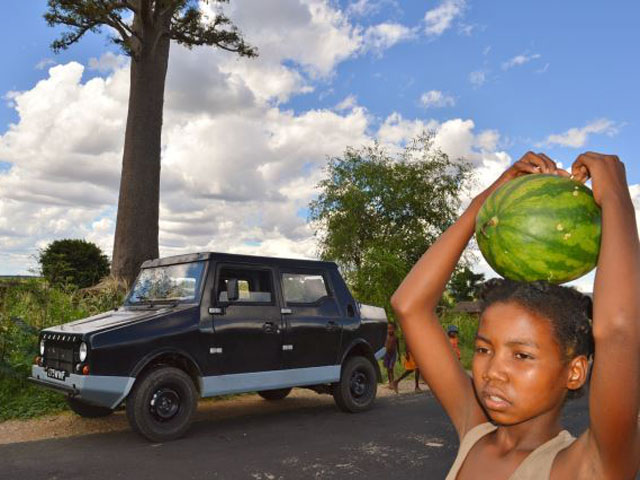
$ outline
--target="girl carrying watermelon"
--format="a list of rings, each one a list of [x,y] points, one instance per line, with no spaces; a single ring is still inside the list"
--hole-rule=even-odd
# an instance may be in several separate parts
[[[484,310],[479,321],[471,379],[459,364],[439,323],[435,310],[447,282],[473,233],[476,215],[484,200],[498,187],[513,178],[526,174],[547,173],[570,176],[545,155],[529,152],[507,170],[486,190],[476,197],[462,215],[419,260],[393,295],[391,302],[422,375],[448,414],[461,440],[457,458],[446,480],[634,479],[640,463],[640,426],[638,419],[640,400],[640,245],[634,210],[627,185],[624,166],[617,157],[589,152],[579,156],[571,167],[573,177],[583,183],[591,177],[594,197],[602,210],[602,239],[595,279],[592,326],[587,317],[591,314],[589,302],[570,289],[541,282],[525,283],[493,280],[493,290],[486,292]],[[589,360],[596,344],[590,381],[589,428],[576,439],[561,427],[560,420],[564,400],[580,391],[589,377]]]

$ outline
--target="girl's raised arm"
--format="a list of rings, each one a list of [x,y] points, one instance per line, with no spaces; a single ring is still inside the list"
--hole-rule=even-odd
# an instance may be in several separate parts
[[[450,417],[460,437],[471,428],[487,419],[475,397],[471,380],[461,366],[438,320],[435,310],[447,283],[463,251],[473,234],[476,216],[485,199],[498,187],[513,178],[529,173],[561,173],[547,156],[529,152],[507,170],[486,190],[473,200],[465,212],[425,253],[412,269],[392,297],[391,303],[421,374]]]
[[[593,330],[595,342],[595,354],[590,389],[590,427],[586,446],[601,463],[606,478],[632,478],[640,462],[640,435],[638,421],[640,402],[640,247],[634,209],[627,185],[624,166],[616,156],[604,155],[588,152],[578,157],[571,169],[578,180],[585,181],[589,175],[592,179],[594,199],[602,208],[602,240],[594,285]]]

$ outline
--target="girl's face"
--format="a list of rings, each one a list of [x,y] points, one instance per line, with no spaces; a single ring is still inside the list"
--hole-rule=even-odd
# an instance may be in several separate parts
[[[514,302],[503,303],[498,301],[487,308],[481,318],[475,343],[475,350],[472,366],[474,384],[478,399],[492,420],[499,424],[512,425],[534,418],[549,412],[560,411],[567,391],[567,380],[570,368],[554,338],[551,322],[546,317],[533,313]]]

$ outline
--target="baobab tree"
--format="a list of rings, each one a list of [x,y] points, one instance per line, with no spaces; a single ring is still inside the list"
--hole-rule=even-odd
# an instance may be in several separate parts
[[[129,282],[133,281],[142,261],[159,256],[158,239],[160,172],[161,166],[161,137],[165,83],[171,40],[175,41],[189,48],[202,45],[217,47],[241,56],[252,57],[257,55],[256,49],[245,42],[241,34],[219,7],[214,15],[208,16],[202,13],[199,0],[48,0],[47,12],[43,15],[50,26],[62,25],[69,27],[52,44],[52,49],[56,52],[67,48],[77,42],[88,32],[99,32],[108,27],[110,38],[130,59],[130,87],[112,264],[112,274]],[[205,0],[205,3],[223,4],[229,0]]]

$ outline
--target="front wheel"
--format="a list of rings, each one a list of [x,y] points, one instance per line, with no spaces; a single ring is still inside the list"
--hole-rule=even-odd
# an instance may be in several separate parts
[[[333,397],[338,407],[345,412],[355,413],[365,411],[371,408],[375,399],[377,391],[377,379],[375,367],[372,364],[366,357],[359,356],[355,356],[348,359],[343,366],[341,376],[340,382],[333,385]]]
[[[292,388],[283,388],[281,389],[275,389],[271,390],[259,391],[258,394],[263,398],[269,401],[275,401],[284,399],[291,392]]]
[[[98,418],[105,417],[113,413],[113,410],[107,407],[98,406],[92,405],[73,397],[67,397],[67,404],[72,411],[82,417],[87,418]]]
[[[190,425],[197,406],[198,393],[192,380],[184,371],[173,367],[163,367],[152,371],[137,382],[127,400],[126,405],[127,418],[133,430],[150,440],[156,442],[162,442],[176,439],[185,434]]]

